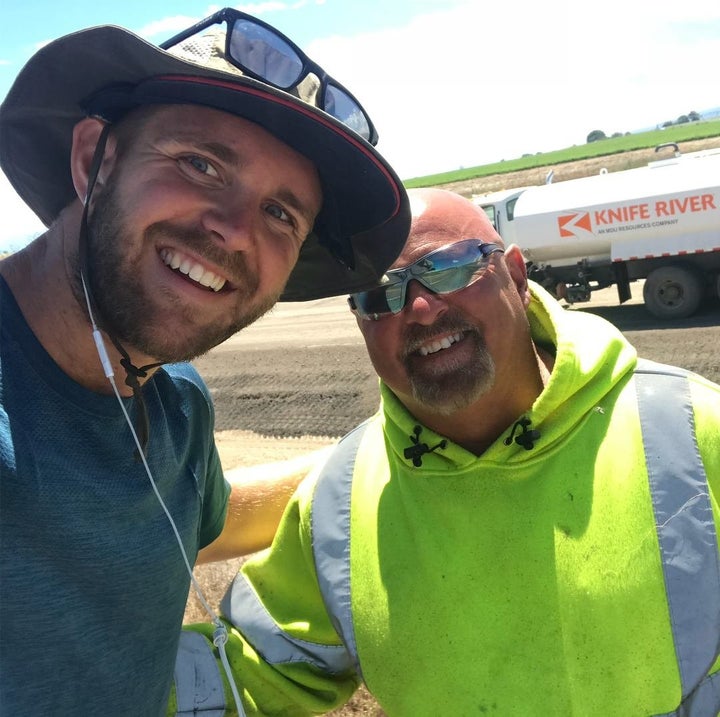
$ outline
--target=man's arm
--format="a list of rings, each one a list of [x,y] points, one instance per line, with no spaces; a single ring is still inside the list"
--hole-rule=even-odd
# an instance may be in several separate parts
[[[348,701],[360,682],[352,657],[345,647],[327,610],[316,576],[311,535],[312,499],[315,482],[312,473],[295,491],[284,513],[271,549],[253,556],[243,564],[222,604],[222,621],[227,629],[226,641],[217,631],[217,625],[205,623],[186,625],[181,636],[167,714],[176,717],[194,715],[212,717],[255,717],[275,715],[315,715],[327,713]],[[243,704],[237,709],[219,649],[220,642]]]
[[[196,563],[199,564],[236,558],[268,547],[272,541],[281,517],[289,499],[300,482],[317,464],[324,461],[331,446],[291,459],[247,467],[240,467],[227,471],[225,476],[232,488],[224,527],[220,535],[209,545],[200,551]]]

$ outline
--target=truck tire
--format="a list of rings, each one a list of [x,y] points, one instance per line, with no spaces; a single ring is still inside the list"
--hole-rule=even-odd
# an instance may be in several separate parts
[[[700,276],[692,268],[680,266],[664,266],[653,270],[646,279],[643,291],[644,302],[648,310],[655,316],[662,319],[683,318],[689,317],[699,308],[703,295],[703,288]]]

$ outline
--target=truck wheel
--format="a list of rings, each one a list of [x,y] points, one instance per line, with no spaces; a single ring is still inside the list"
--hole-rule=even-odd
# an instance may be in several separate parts
[[[698,274],[690,268],[678,266],[664,266],[656,269],[650,273],[645,282],[643,293],[644,302],[648,310],[655,316],[662,319],[684,318],[693,314],[699,306],[703,295],[703,288],[701,280]]]

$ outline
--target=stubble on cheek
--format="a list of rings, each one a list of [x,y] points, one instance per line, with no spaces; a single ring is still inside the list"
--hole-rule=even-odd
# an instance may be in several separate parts
[[[265,297],[258,297],[259,277],[242,254],[226,252],[201,231],[176,226],[168,222],[159,222],[148,227],[139,241],[130,236],[115,192],[111,190],[99,197],[89,227],[89,278],[104,328],[127,346],[164,363],[190,360],[208,351],[266,313],[278,301],[281,290]],[[229,309],[226,315],[203,322],[193,307],[186,304],[168,288],[150,286],[143,276],[149,257],[141,248],[161,246],[165,241],[181,251],[185,247],[221,268],[230,279],[235,297],[235,309]],[[134,249],[134,258],[127,254]]]

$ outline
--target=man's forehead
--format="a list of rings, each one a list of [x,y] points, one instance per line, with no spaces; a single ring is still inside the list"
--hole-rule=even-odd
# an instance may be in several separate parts
[[[403,250],[398,258],[392,266],[393,269],[404,268],[414,263],[427,254],[444,245],[452,242],[452,238],[435,232],[417,232],[411,234]]]
[[[441,247],[471,238],[475,238],[485,241],[495,241],[494,237],[488,235],[487,228],[479,215],[469,216],[424,214],[417,219],[414,218],[411,231],[405,246],[392,268],[404,268],[414,263],[429,253]]]
[[[486,242],[501,242],[483,210],[464,197],[450,191],[434,188],[423,188],[408,191],[412,218],[411,228],[408,239],[402,252],[391,268],[396,269],[407,267],[438,248],[470,238],[474,238]]]

